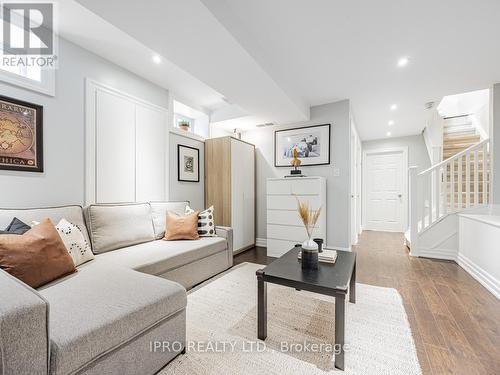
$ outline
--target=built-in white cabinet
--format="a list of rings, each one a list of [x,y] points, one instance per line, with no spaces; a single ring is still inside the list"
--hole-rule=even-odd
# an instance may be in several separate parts
[[[87,84],[86,159],[86,203],[103,203],[163,200],[167,198],[167,149],[168,145],[167,118],[167,110],[89,80]]]
[[[316,210],[322,207],[322,211],[313,233],[314,238],[323,238],[326,246],[326,179],[323,177],[299,177],[295,178],[267,178],[267,256],[279,257],[294,247],[294,245],[304,242],[308,237],[297,210],[297,198],[302,202],[308,201],[312,209]]]
[[[236,253],[255,245],[255,149],[253,145],[231,137],[207,139],[205,143],[205,201],[207,206],[214,206],[215,225],[229,226],[233,228],[233,248]]]
[[[167,147],[167,121],[166,112],[141,105],[136,105],[135,120],[136,118],[136,157],[135,161],[136,165],[136,201],[157,201],[166,199],[166,179],[167,169],[166,165]]]
[[[96,148],[95,152],[96,168],[95,202],[130,202],[135,200],[135,108],[127,99],[102,91],[98,91],[96,96],[95,117],[96,133],[95,142]]]

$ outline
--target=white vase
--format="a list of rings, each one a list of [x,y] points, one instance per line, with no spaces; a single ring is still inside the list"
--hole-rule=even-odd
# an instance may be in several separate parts
[[[318,244],[315,242],[314,242],[312,238],[310,238],[308,239],[302,243],[302,249],[308,251],[318,251]]]

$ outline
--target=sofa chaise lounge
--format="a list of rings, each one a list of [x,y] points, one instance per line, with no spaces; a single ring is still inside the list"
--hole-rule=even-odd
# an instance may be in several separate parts
[[[217,237],[207,237],[192,241],[163,241],[166,210],[183,213],[188,202],[152,202],[113,205],[70,206],[33,209],[0,209],[0,227],[6,227],[14,216],[27,223],[49,218],[55,223],[64,218],[78,226],[92,247],[96,259],[79,266],[77,272],[35,290],[0,269],[0,375],[71,374],[155,374],[185,348],[187,289],[232,266],[232,232],[230,228],[216,227]],[[153,342],[169,343],[161,351],[153,350]]]

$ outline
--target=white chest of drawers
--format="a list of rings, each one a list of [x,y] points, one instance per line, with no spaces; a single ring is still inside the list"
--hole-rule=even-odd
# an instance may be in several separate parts
[[[323,238],[326,245],[326,179],[323,177],[300,177],[296,178],[267,178],[267,256],[279,257],[292,248],[296,244],[301,243],[307,239],[307,235],[297,210],[297,198],[302,202],[308,201],[311,208],[315,210],[322,206],[322,211],[313,233],[313,238]]]

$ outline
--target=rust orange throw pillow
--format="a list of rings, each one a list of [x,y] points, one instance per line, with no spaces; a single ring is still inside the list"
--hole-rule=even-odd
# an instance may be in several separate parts
[[[73,261],[53,224],[49,219],[46,219],[22,235],[0,235],[0,268],[32,287],[37,288],[61,277],[76,271]]]
[[[166,228],[164,240],[195,240],[199,238],[198,231],[198,216],[199,212],[197,211],[193,213],[183,216],[179,216],[169,212],[167,212],[166,221]]]

